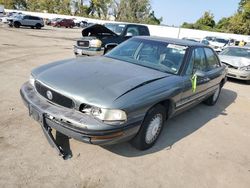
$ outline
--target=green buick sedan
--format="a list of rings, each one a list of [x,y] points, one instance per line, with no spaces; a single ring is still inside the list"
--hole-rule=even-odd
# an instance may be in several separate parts
[[[31,73],[30,80],[22,85],[20,92],[23,100],[29,111],[29,115],[39,122],[44,133],[50,144],[58,150],[59,154],[66,156],[64,149],[56,141],[51,131],[54,129],[69,138],[73,138],[86,143],[100,145],[116,144],[120,142],[129,141],[139,150],[144,150],[153,146],[159,137],[166,121],[175,115],[203,101],[209,105],[214,105],[219,97],[221,89],[226,81],[227,68],[220,61],[213,49],[200,43],[176,39],[152,37],[133,37],[116,47],[104,56],[96,57],[82,57],[50,63],[34,69]]]

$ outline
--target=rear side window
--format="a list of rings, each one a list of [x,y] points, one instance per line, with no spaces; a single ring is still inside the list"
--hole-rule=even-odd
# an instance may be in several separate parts
[[[141,26],[140,25],[139,30],[140,35],[147,36],[149,35],[149,31],[147,27]]]
[[[25,16],[26,19],[35,20],[40,20],[40,18],[39,17],[31,16]]]
[[[211,49],[207,48],[203,49],[205,50],[206,58],[207,58],[208,70],[212,70],[216,68],[220,67],[219,61],[215,54]]]
[[[134,26],[128,26],[127,30],[127,34],[130,33],[133,35],[131,36],[138,36],[139,34],[139,32],[138,27]]]

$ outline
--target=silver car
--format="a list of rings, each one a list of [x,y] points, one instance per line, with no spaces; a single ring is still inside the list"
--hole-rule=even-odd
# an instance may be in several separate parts
[[[21,14],[21,15],[16,16],[11,20],[9,20],[9,25],[10,27],[15,26],[13,27],[19,28],[21,26],[29,27],[34,28],[41,29],[41,27],[44,27],[44,22],[42,18],[34,16],[29,15],[25,15]]]
[[[228,67],[228,72],[227,76],[230,77],[242,80],[246,80],[247,83],[250,84],[250,47],[228,47],[223,51],[221,52],[219,56],[222,63],[226,64]]]

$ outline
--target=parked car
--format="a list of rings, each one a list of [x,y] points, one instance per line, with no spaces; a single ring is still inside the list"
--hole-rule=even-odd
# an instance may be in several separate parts
[[[62,20],[62,18],[52,18],[54,19],[49,19],[46,21],[46,25],[55,25],[56,22],[60,20]]]
[[[80,27],[85,28],[89,26],[88,22],[86,21],[80,21],[76,23],[75,23],[77,27]]]
[[[0,17],[0,21],[3,23],[7,24],[14,19],[14,17],[21,15],[23,13],[12,12],[8,12],[10,13],[6,14],[6,16]]]
[[[9,26],[13,26],[17,28],[21,27],[19,26],[24,26],[34,28],[41,29],[41,27],[44,27],[44,22],[42,18],[34,16],[29,15],[25,15],[21,14],[17,16],[15,16],[12,18],[14,19],[9,21]]]
[[[56,21],[51,23],[52,26],[56,27],[60,27],[73,28],[75,25],[73,20],[71,19],[58,19],[60,20],[56,20]]]
[[[30,81],[25,83],[21,88],[21,95],[32,117],[41,124],[43,130],[53,147],[57,148],[61,155],[65,154],[62,148],[55,141],[50,129],[54,129],[69,137],[91,144],[101,145],[114,144],[132,139],[132,145],[141,150],[147,149],[154,145],[161,132],[166,120],[198,103],[204,101],[209,105],[213,105],[217,102],[222,87],[226,81],[226,66],[221,64],[214,50],[199,43],[175,39],[151,37],[133,37],[115,48],[104,56],[75,58],[70,60],[59,61],[51,64],[44,65],[33,70],[30,77]]]
[[[203,39],[207,40],[209,42],[209,46],[210,46],[218,53],[222,51],[224,47],[225,48],[230,42],[230,40],[228,39],[223,38],[219,37],[208,36]]]
[[[86,55],[90,56],[97,55],[103,55],[122,42],[134,36],[142,35],[143,36],[148,36],[150,35],[148,27],[143,25],[131,24],[107,24],[103,25],[95,24],[83,29],[82,34],[82,38],[76,41],[76,45],[74,45],[74,51],[75,55]]]
[[[186,40],[196,42],[200,42],[200,40],[196,38],[192,38],[184,37],[181,39]]]
[[[228,72],[227,76],[230,77],[242,80],[246,80],[247,83],[250,84],[250,47],[227,47],[221,52],[219,56],[222,62],[228,66]]]

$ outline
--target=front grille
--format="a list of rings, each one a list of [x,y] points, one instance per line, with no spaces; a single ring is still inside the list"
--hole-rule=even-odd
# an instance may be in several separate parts
[[[89,47],[89,41],[77,41],[77,45],[81,47]]]
[[[56,92],[40,83],[41,82],[35,81],[35,87],[38,93],[44,97],[48,100],[56,104],[69,108],[73,108],[74,106],[74,104],[73,100]],[[52,97],[47,95],[50,90],[51,93],[49,94],[52,94]]]

